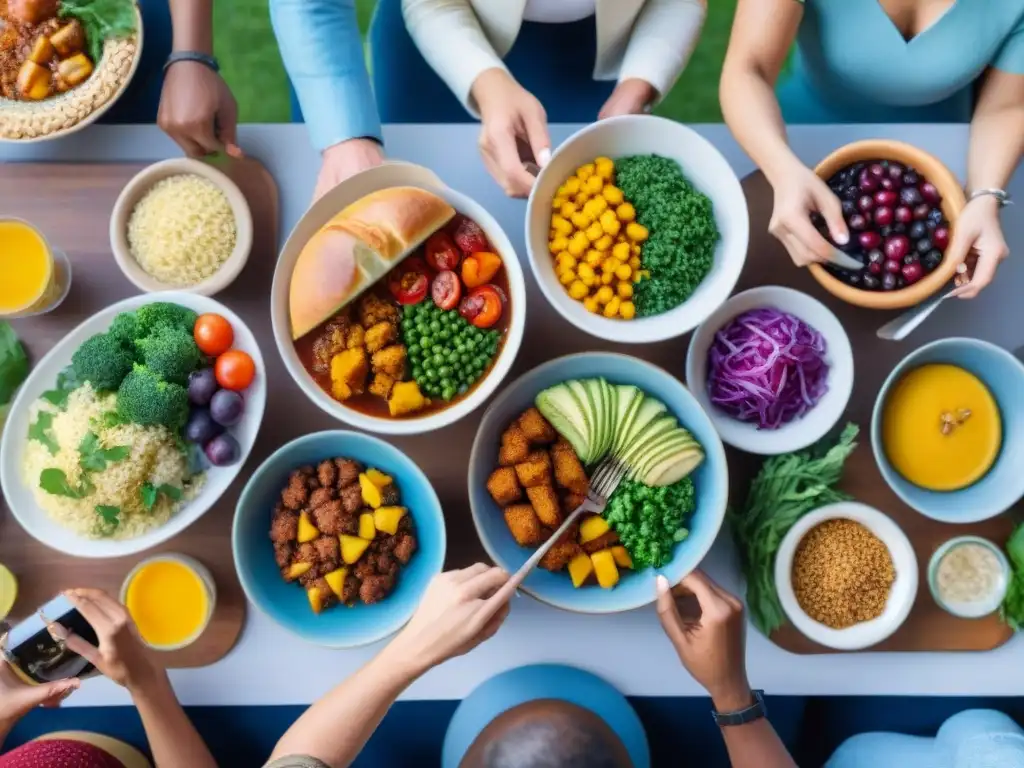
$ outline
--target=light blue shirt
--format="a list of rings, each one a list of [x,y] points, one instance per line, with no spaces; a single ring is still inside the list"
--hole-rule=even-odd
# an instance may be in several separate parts
[[[319,151],[348,139],[366,137],[381,140],[381,125],[367,70],[354,0],[270,0],[271,19],[284,64],[297,95],[314,147]]]

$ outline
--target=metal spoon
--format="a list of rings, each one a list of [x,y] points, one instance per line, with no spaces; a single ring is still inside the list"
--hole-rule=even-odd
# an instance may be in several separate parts
[[[833,248],[831,253],[827,259],[828,262],[839,268],[850,271],[862,271],[865,265],[837,248]]]
[[[955,289],[941,295],[937,295],[879,328],[876,334],[881,339],[893,341],[901,341],[921,325],[935,310],[942,302],[953,295]]]

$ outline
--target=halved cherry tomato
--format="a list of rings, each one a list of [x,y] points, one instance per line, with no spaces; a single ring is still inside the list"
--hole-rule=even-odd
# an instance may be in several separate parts
[[[489,328],[499,321],[503,308],[503,303],[501,295],[496,287],[491,285],[485,285],[474,289],[463,299],[459,306],[459,313],[475,326],[482,329]]]
[[[430,267],[437,271],[454,270],[459,266],[460,254],[452,238],[445,231],[438,231],[429,237],[425,246],[425,258]]]
[[[462,279],[467,288],[474,288],[490,282],[502,267],[502,260],[497,254],[486,251],[481,251],[470,254],[464,259],[461,270]]]
[[[208,313],[198,316],[194,326],[194,340],[201,351],[208,356],[215,357],[227,351],[232,345],[234,338],[232,326],[223,316],[213,313]]]
[[[398,302],[403,305],[416,304],[422,301],[426,296],[430,286],[430,280],[428,270],[424,261],[417,257],[409,257],[391,272],[389,279],[389,289]]]
[[[454,309],[460,300],[462,293],[462,286],[457,275],[452,270],[444,270],[437,274],[433,280],[431,290],[433,301],[440,308],[444,310]]]
[[[214,368],[216,381],[222,388],[237,391],[246,389],[253,381],[255,374],[255,367],[254,362],[250,355],[241,350],[231,349],[217,357]]]

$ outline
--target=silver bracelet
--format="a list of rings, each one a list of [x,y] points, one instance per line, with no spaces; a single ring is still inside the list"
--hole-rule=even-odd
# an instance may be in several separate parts
[[[968,202],[983,196],[992,196],[996,198],[1000,208],[1004,207],[1013,203],[1008,193],[1004,190],[996,188],[983,188],[971,192],[968,197]]]

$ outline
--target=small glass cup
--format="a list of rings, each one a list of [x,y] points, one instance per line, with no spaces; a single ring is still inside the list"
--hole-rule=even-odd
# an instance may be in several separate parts
[[[52,246],[38,229],[24,220],[13,217],[0,217],[0,224],[7,223],[19,224],[31,230],[40,240],[45,250],[45,256],[49,263],[49,272],[47,280],[38,293],[23,306],[0,308],[0,319],[29,317],[46,313],[56,309],[64,300],[68,294],[72,280],[72,270],[71,263],[66,254]],[[4,244],[0,243],[0,249]]]

